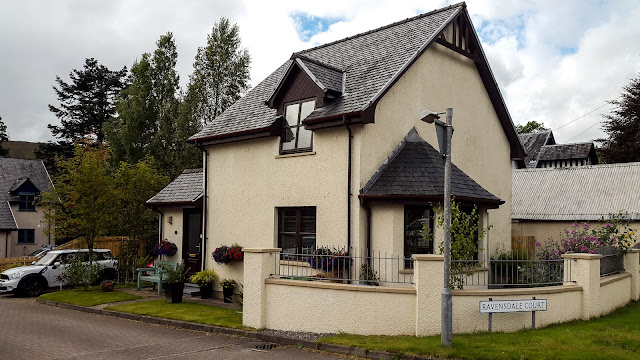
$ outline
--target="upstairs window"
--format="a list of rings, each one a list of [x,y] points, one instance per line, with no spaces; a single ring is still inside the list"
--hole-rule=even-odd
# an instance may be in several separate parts
[[[283,129],[283,133],[281,136],[281,144],[280,153],[290,153],[310,151],[312,150],[312,146],[313,132],[304,128],[302,122],[315,108],[315,100],[314,100],[290,104],[285,106],[285,123]]]
[[[35,205],[35,193],[20,193],[19,196],[19,211],[34,211],[36,210]]]

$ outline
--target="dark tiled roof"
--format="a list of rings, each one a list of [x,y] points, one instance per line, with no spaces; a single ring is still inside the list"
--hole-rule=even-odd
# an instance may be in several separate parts
[[[8,201],[13,200],[13,196],[8,192],[18,183],[22,184],[27,177],[40,191],[49,191],[51,188],[51,181],[42,161],[38,160],[31,160],[7,158],[0,158],[0,229],[18,229],[9,205]]]
[[[586,159],[595,154],[595,148],[593,142],[585,142],[582,143],[550,145],[542,147],[539,152],[538,161],[568,160],[571,159]],[[597,157],[595,162],[597,165]]]
[[[465,5],[461,3],[385,26],[377,29],[293,54],[292,58],[307,59],[307,65],[311,60],[345,72],[344,94],[333,101],[327,101],[323,107],[315,110],[307,119],[311,119],[363,110],[385,86],[437,32],[442,27],[451,20],[452,16],[461,10]],[[258,85],[235,103],[198,133],[192,136],[190,140],[204,139],[223,135],[250,132],[266,128],[276,121],[276,110],[268,107],[265,103],[274,91],[284,73],[289,67],[292,60],[288,60]],[[337,85],[324,84],[328,87]]]
[[[442,197],[444,193],[444,164],[441,154],[419,136],[414,127],[382,165],[361,191],[363,197],[388,196],[399,197]],[[452,195],[466,200],[499,204],[501,200],[486,190],[461,170],[452,164],[451,175],[451,183]]]
[[[316,79],[320,82],[320,86],[324,91],[329,90],[339,93],[342,93],[343,89],[343,78],[344,72],[326,66],[309,60],[301,59],[301,61],[307,68]]]
[[[194,203],[203,196],[203,171],[201,167],[196,169],[187,169],[157,194],[147,201],[147,204],[153,205]]]
[[[552,133],[549,129],[549,131],[534,132],[521,134],[518,135],[520,141],[524,149],[526,154],[525,161],[527,168],[535,168],[537,163],[538,158],[538,154],[543,146],[547,145],[551,145],[556,144]]]

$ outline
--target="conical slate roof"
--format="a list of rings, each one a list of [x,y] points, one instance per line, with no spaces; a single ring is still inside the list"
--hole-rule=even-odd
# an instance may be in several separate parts
[[[376,172],[361,191],[361,199],[383,199],[388,200],[399,199],[418,199],[442,201],[444,193],[444,163],[442,155],[423,139],[419,135],[414,127]],[[497,206],[504,202],[481,186],[456,166],[452,163],[451,176],[451,185],[452,195],[461,201]]]

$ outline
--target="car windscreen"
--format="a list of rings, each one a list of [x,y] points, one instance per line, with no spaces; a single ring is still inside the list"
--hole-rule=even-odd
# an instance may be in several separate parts
[[[41,249],[37,249],[39,250],[34,251],[31,253],[26,255],[26,256],[31,257],[38,256],[45,250]]]
[[[37,265],[41,265],[46,266],[51,264],[56,257],[58,255],[54,253],[48,253],[45,255],[39,260],[34,264]]]

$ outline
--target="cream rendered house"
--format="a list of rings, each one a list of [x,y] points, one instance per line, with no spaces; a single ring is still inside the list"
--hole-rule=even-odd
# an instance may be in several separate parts
[[[50,191],[53,185],[43,162],[39,160],[31,160],[7,158],[0,158],[0,188],[1,194],[0,203],[0,257],[18,257],[27,255],[45,246],[56,245],[53,236],[45,233],[47,225],[43,218],[43,211],[36,200],[41,192]]]
[[[222,279],[232,277],[242,282],[242,264],[219,266],[211,259],[211,252],[219,245],[237,243],[246,248],[282,248],[284,252],[305,252],[316,246],[352,247],[405,255],[437,251],[437,244],[422,243],[416,236],[415,224],[425,220],[433,227],[433,209],[442,203],[442,164],[434,127],[419,120],[422,110],[442,111],[453,107],[453,193],[465,207],[479,206],[482,225],[492,225],[488,241],[480,245],[482,258],[498,243],[508,244],[511,236],[511,174],[513,162],[524,160],[524,154],[507,109],[481,47],[465,5],[460,3],[344,39],[295,53],[270,75],[189,141],[204,151],[204,236],[203,267],[216,269]],[[442,237],[436,230],[436,243]]]

